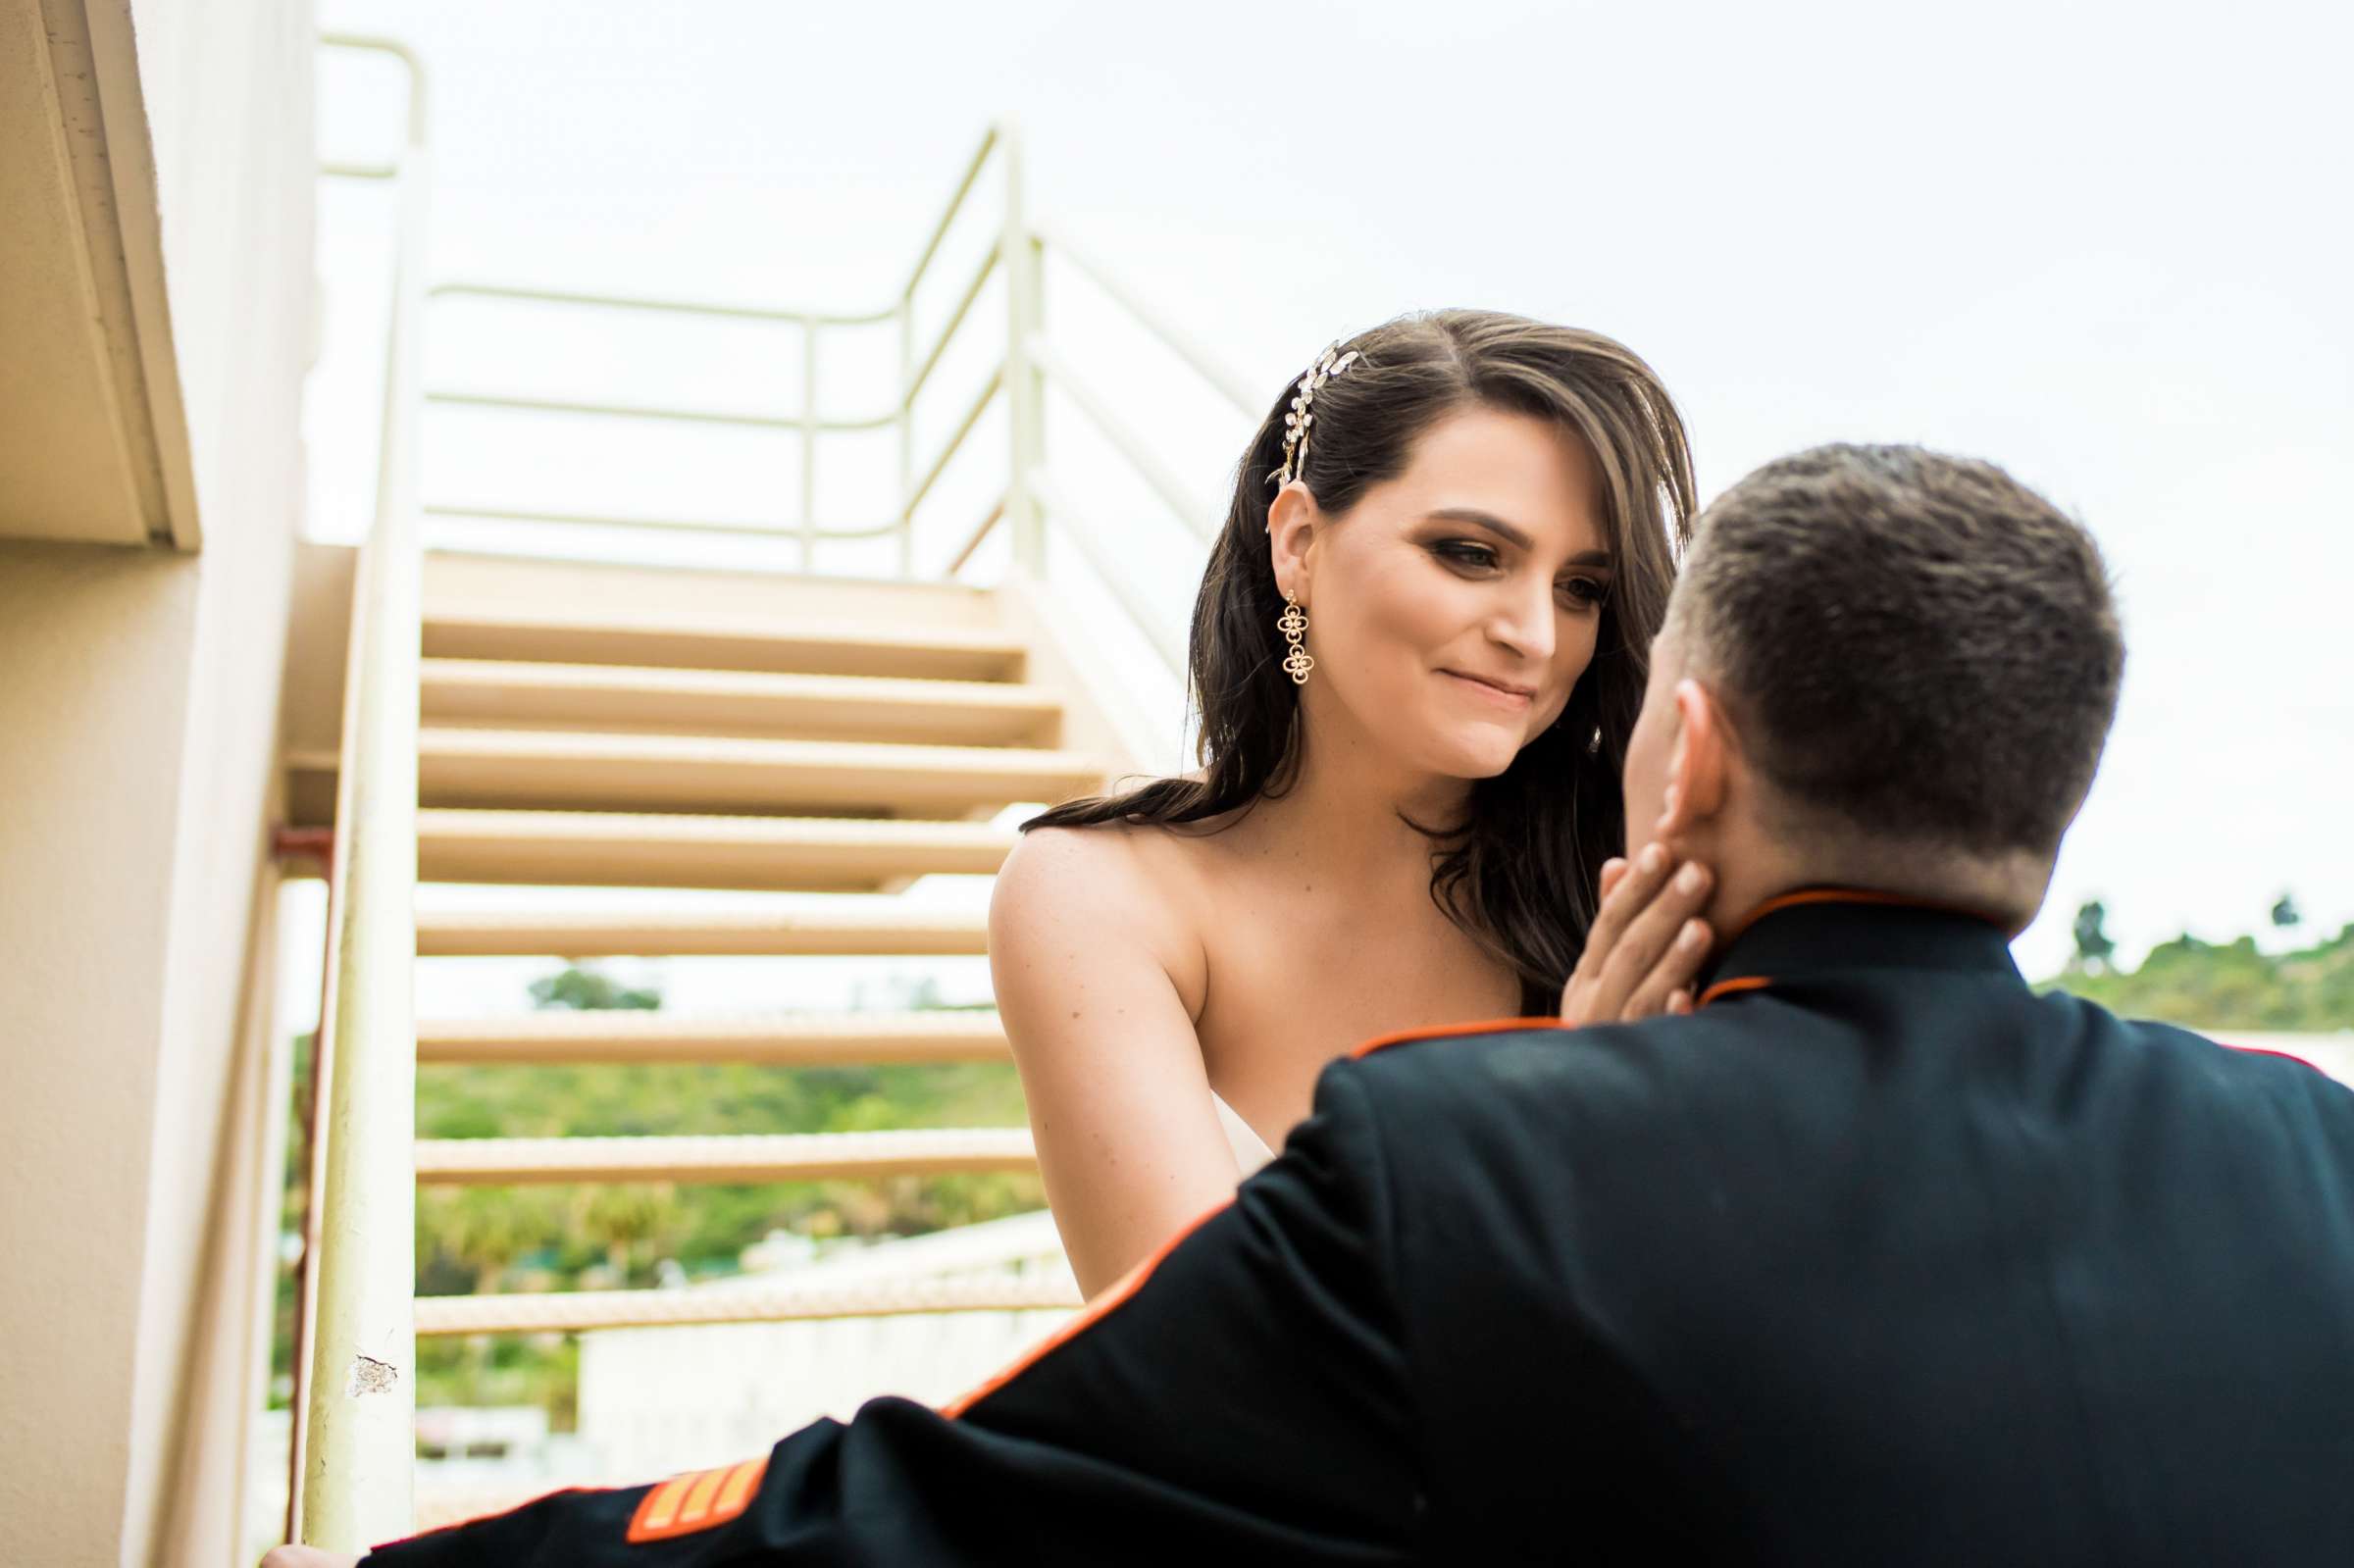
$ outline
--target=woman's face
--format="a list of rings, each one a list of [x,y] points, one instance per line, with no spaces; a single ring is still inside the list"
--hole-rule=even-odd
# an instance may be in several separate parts
[[[1317,662],[1302,697],[1309,725],[1328,733],[1334,719],[1386,758],[1413,771],[1467,780],[1501,775],[1523,746],[1557,720],[1592,658],[1612,574],[1594,463],[1583,443],[1537,417],[1481,408],[1448,416],[1422,434],[1399,477],[1368,489],[1345,517],[1316,515],[1301,496],[1271,513],[1278,584],[1298,593],[1311,620],[1305,645]]]

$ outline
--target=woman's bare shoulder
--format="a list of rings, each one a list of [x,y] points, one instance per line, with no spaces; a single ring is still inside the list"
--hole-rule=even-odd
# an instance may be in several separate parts
[[[1154,824],[1116,823],[1074,827],[1048,827],[1026,831],[998,872],[995,900],[1026,903],[1037,899],[1079,900],[1091,906],[1113,905],[1139,918],[1173,917],[1188,913],[1201,889],[1203,858],[1200,844],[1187,835]]]
[[[1148,956],[1166,973],[1193,1010],[1203,988],[1202,927],[1206,885],[1200,850],[1182,835],[1152,824],[1117,824],[1042,828],[1025,833],[999,871],[991,903],[991,949],[1005,956],[1051,939],[1058,953],[1083,954],[1091,961]]]

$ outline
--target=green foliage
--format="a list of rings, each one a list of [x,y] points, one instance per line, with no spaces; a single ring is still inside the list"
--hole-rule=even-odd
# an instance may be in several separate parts
[[[575,965],[553,976],[529,983],[529,994],[539,1009],[601,1010],[656,1010],[662,1005],[659,991],[627,987],[599,971],[585,969]]]
[[[779,1228],[817,1238],[917,1234],[1039,1207],[1044,1199],[1035,1178],[999,1175],[749,1187],[656,1184],[622,1186],[426,1189],[419,1196],[418,1274],[424,1293],[652,1284],[664,1259],[678,1261],[691,1276],[730,1272],[741,1249]],[[1016,1126],[1025,1117],[1019,1081],[1009,1064],[972,1064],[807,1070],[732,1063],[569,1067],[428,1067],[420,1072],[417,1124],[422,1138],[689,1135],[851,1132],[893,1128]]]
[[[2079,907],[2073,924],[2074,954],[2072,969],[2078,971],[2099,971],[2105,969],[2115,949],[2114,941],[2105,934],[2106,908],[2100,900],[2093,900]]]
[[[2086,973],[2073,967],[2054,983],[2124,1016],[2156,1019],[2207,1030],[2234,1029],[2273,1032],[2328,1032],[2354,1028],[2354,925],[2304,950],[2269,955],[2258,951],[2252,936],[2217,945],[2184,936],[2153,948],[2136,971]]]
[[[417,1197],[417,1276],[420,1294],[640,1287],[654,1284],[674,1266],[690,1277],[732,1274],[742,1249],[778,1229],[819,1239],[920,1234],[1041,1208],[1044,1192],[1034,1176],[989,1175],[765,1186],[634,1185],[427,1188]],[[747,1064],[649,1064],[583,1066],[427,1066],[418,1078],[417,1136],[434,1138],[851,1132],[900,1128],[1019,1126],[1026,1116],[1018,1077],[1008,1063],[798,1070]],[[420,1404],[541,1403],[558,1431],[573,1425],[578,1344],[559,1336],[420,1340],[418,1396]],[[594,970],[572,966],[532,984],[530,994],[540,1009],[659,1009],[658,990],[629,987]],[[276,1365],[281,1391],[291,1359],[291,1271],[281,1277]],[[286,1226],[298,1226],[304,1178],[297,1116],[285,1173]],[[920,985],[902,1005],[939,1008],[938,991]],[[297,1043],[297,1073],[307,1072],[308,1037]]]

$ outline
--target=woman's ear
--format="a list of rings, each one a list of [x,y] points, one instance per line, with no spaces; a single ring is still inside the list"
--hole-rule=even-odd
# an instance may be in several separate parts
[[[1278,591],[1290,594],[1305,602],[1309,598],[1310,549],[1320,527],[1321,517],[1310,490],[1296,480],[1281,486],[1267,509],[1270,561]]]
[[[1663,840],[1684,835],[1708,825],[1723,810],[1726,794],[1729,735],[1722,711],[1712,692],[1699,681],[1687,678],[1677,682],[1674,691],[1678,730],[1669,755],[1661,818],[1654,835]]]

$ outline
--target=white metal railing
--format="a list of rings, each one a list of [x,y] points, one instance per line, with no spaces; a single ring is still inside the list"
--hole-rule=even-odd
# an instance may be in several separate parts
[[[392,166],[333,168],[333,175],[393,181],[400,205],[375,520],[359,558],[349,643],[329,921],[332,953],[313,1071],[320,1081],[322,1114],[313,1139],[298,1391],[295,1401],[289,1539],[348,1552],[408,1532],[412,1511],[414,1434],[414,968],[421,565],[416,503],[416,401],[401,392],[416,385],[422,319],[426,205],[430,188],[423,70],[407,49],[389,40],[331,34],[330,45],[391,55],[410,71],[409,118],[402,152]]]
[[[1216,514],[1044,336],[1044,261],[1049,246],[1244,415],[1255,413],[1244,383],[1082,252],[1028,222],[1017,135],[1001,125],[983,137],[896,299],[862,313],[749,307],[426,279],[427,79],[421,61],[394,40],[329,33],[326,46],[389,55],[408,71],[407,133],[394,162],[323,164],[323,176],[389,183],[400,204],[374,523],[360,556],[350,644],[331,891],[329,975],[313,1072],[320,1083],[297,1325],[289,1540],[344,1551],[403,1534],[410,1527],[414,1454],[415,897],[422,517],[442,516],[555,524],[797,535],[806,569],[823,539],[897,537],[899,573],[912,576],[914,524],[993,403],[1005,400],[1009,440],[1006,486],[967,533],[946,569],[953,577],[999,526],[1009,530],[1016,571],[1043,576],[1049,523],[1071,541],[1172,673],[1184,653],[1100,522],[1076,509],[1045,466],[1045,388],[1055,384],[1180,521],[1204,540],[1214,532]],[[420,421],[426,406],[524,409],[578,418],[633,419],[794,431],[801,452],[801,496],[791,524],[749,525],[424,502],[418,492]],[[434,303],[456,298],[528,301],[566,307],[797,325],[801,333],[801,410],[788,416],[421,387],[424,341]],[[822,435],[890,428],[896,433],[899,502],[887,519],[849,528],[817,520],[815,474]],[[918,459],[915,416],[952,343],[966,330],[990,281],[1003,276],[1004,347],[940,447]],[[847,416],[823,413],[819,334],[881,326],[898,332],[898,392],[890,407]],[[935,335],[917,342],[914,300],[994,157],[1003,182],[1000,226]]]
[[[1044,332],[1046,258],[1050,251],[1165,347],[1247,419],[1258,413],[1247,385],[1203,347],[1153,310],[1086,251],[1029,221],[1017,132],[1001,124],[983,136],[905,279],[889,302],[862,312],[752,306],[449,281],[429,288],[428,301],[502,300],[586,309],[794,326],[799,329],[801,406],[797,413],[735,412],[645,402],[560,398],[436,386],[421,393],[426,406],[525,411],[576,418],[620,419],[796,433],[799,441],[800,495],[793,519],[751,523],[430,500],[421,510],[430,517],[798,538],[802,568],[815,571],[824,541],[895,537],[900,575],[913,575],[915,523],[994,404],[1004,401],[1009,447],[1005,489],[964,532],[945,571],[953,576],[1000,525],[1010,530],[1015,564],[1032,575],[1042,574],[1049,524],[1066,532],[1099,573],[1123,574],[1101,522],[1073,511],[1044,475],[1046,388],[1057,388],[1195,537],[1210,538],[1219,517],[1210,500],[1187,484],[1129,421],[1049,344]],[[817,498],[822,436],[883,430],[896,433],[899,500],[885,518],[847,525],[820,521]],[[918,452],[916,424],[944,358],[974,323],[976,306],[993,280],[1000,280],[1005,301],[1004,345],[936,449]],[[830,413],[824,398],[822,334],[882,327],[896,331],[898,387],[887,407]],[[1003,209],[996,238],[983,250],[936,333],[917,339],[915,300],[994,162],[1001,183]],[[1172,671],[1182,665],[1182,651],[1156,615],[1142,615],[1138,627]],[[1134,614],[1147,599],[1146,583],[1115,584],[1112,595]]]

